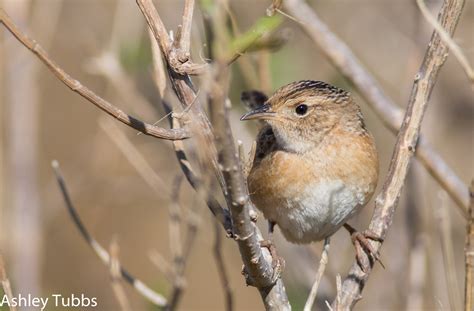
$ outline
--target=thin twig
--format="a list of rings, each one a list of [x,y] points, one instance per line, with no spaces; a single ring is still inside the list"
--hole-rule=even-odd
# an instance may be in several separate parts
[[[185,238],[182,242],[181,236],[181,232],[183,224],[183,215],[181,206],[179,202],[180,187],[182,179],[182,175],[178,175],[173,183],[172,196],[172,202],[170,205],[170,220],[169,224],[170,234],[170,247],[173,260],[173,288],[169,299],[169,303],[166,307],[167,310],[175,310],[181,298],[186,285],[185,278],[185,270],[192,250],[196,240],[199,220],[197,213],[197,204],[195,204],[190,208],[188,210],[186,222],[186,231]]]
[[[151,261],[159,270],[166,278],[170,283],[172,283],[174,279],[174,273],[172,265],[157,251],[153,250],[149,252],[149,257]]]
[[[115,238],[110,245],[110,265],[111,283],[114,294],[118,301],[120,306],[123,311],[127,311],[131,310],[130,303],[126,295],[125,291],[120,282],[122,280],[120,272],[120,263],[118,257],[119,247],[117,242]]]
[[[452,37],[450,36],[430,13],[423,0],[415,0],[421,12],[427,21],[438,33],[440,37],[449,48],[463,69],[470,82],[473,87],[474,85],[474,71],[470,65],[467,59],[461,49],[454,41]]]
[[[439,202],[437,210],[435,212],[437,220],[439,225],[438,230],[440,241],[443,258],[444,270],[446,281],[446,286],[451,310],[461,310],[461,300],[459,286],[456,274],[456,266],[454,256],[454,252],[452,244],[453,239],[452,238],[449,213],[447,205],[447,196],[444,191],[440,191],[439,196]]]
[[[181,234],[182,220],[182,211],[181,206],[179,203],[179,192],[182,181],[182,175],[178,175],[173,182],[171,199],[171,203],[169,205],[169,242],[170,252],[173,259],[172,264],[174,277],[173,278],[173,288],[169,300],[166,310],[175,310],[181,296],[185,284],[183,275],[184,269],[184,260]]]
[[[200,189],[204,187],[204,184],[201,178],[195,172],[190,162],[187,158],[184,148],[184,144],[179,141],[174,141],[173,145],[177,159],[178,159],[181,169],[190,185],[195,189],[198,194]],[[207,193],[206,197],[204,198],[211,212],[215,216],[225,229],[227,234],[232,234],[232,222],[230,214],[228,210],[222,207],[216,198],[208,191],[206,191]],[[172,128],[180,128],[180,123],[178,119],[171,117],[170,120],[172,124]],[[169,107],[165,104],[165,108],[170,112]]]
[[[179,47],[182,59],[179,60],[184,61],[189,60],[191,34],[193,14],[194,7],[195,1],[193,0],[186,0],[185,2],[183,15],[182,22],[182,32],[180,38]]]
[[[304,311],[311,311],[315,300],[317,295],[318,288],[328,262],[328,258],[330,243],[330,238],[326,238],[324,242],[323,248],[317,272],[315,278],[315,280],[312,287],[309,295],[304,307]]]
[[[474,306],[474,241],[474,179],[471,183],[470,192],[470,198],[469,217],[466,228],[466,234],[465,251],[464,249],[465,257],[465,298],[464,311],[472,311]]]
[[[165,68],[161,54],[160,47],[154,39],[153,34],[149,28],[147,32],[150,38],[152,54],[153,68],[153,79],[158,89],[161,98],[164,98],[167,84],[167,81]]]
[[[137,149],[120,128],[116,124],[116,123],[107,118],[100,118],[99,123],[100,127],[115,144],[148,185],[153,189],[155,193],[161,197],[169,195],[169,187],[155,171],[146,159]]]
[[[17,27],[6,13],[0,7],[0,21],[12,34],[16,39],[39,58],[55,76],[71,90],[77,93],[100,109],[117,119],[121,122],[147,135],[162,139],[173,140],[177,140],[189,138],[190,134],[184,129],[174,130],[161,128],[144,122],[127,114],[99,96],[68,74],[54,62],[50,58],[42,47],[32,39],[27,36]]]
[[[0,281],[2,285],[3,291],[7,298],[9,302],[12,302],[13,295],[11,285],[6,273],[5,264],[3,258],[3,257],[0,253]],[[15,311],[17,310],[15,305],[10,303],[9,305],[10,311]]]
[[[299,24],[338,70],[352,83],[366,101],[374,110],[385,126],[395,134],[398,133],[403,116],[403,111],[386,95],[377,81],[363,66],[347,45],[333,33],[320,19],[307,3],[302,0],[285,0],[283,3]],[[432,147],[424,137],[420,135],[416,155],[431,175],[448,193],[460,209],[463,216],[467,218],[467,210],[469,202],[468,188]]]
[[[380,237],[384,239],[393,220],[399,197],[405,181],[411,159],[414,155],[421,125],[429,98],[434,86],[440,69],[445,62],[448,49],[435,32],[429,44],[422,64],[416,76],[402,126],[398,135],[387,177],[381,192],[375,200],[375,208],[369,229]],[[371,271],[373,264],[366,256],[362,263],[366,268],[366,272],[362,271],[356,259],[343,283],[341,304],[341,308],[352,308],[360,298],[362,291]],[[447,0],[442,6],[439,17],[440,22],[452,35],[462,12],[463,1]],[[379,252],[382,242],[371,242],[374,251]]]
[[[229,278],[222,252],[222,238],[220,225],[217,221],[213,221],[214,223],[214,237],[215,235],[214,241],[213,254],[215,259],[220,281],[224,291],[225,303],[225,311],[233,311],[233,295],[232,290],[230,286]]]
[[[72,202],[63,177],[60,170],[58,161],[54,160],[52,163],[52,167],[54,171],[56,179],[60,188],[66,206],[75,226],[77,227],[81,235],[87,243],[94,251],[104,264],[108,266],[110,265],[111,258],[107,250],[100,245],[91,235],[87,230],[79,216]],[[166,305],[167,301],[162,295],[154,291],[141,281],[132,276],[127,270],[120,266],[120,276],[128,283],[140,294],[154,304],[161,307]]]

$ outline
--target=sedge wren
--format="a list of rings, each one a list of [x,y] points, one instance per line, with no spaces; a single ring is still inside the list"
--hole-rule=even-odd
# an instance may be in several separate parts
[[[253,110],[242,116],[241,120],[263,120],[263,125],[257,137],[255,155],[247,180],[251,200],[269,222],[272,231],[273,225],[278,225],[283,235],[288,241],[299,244],[322,240],[332,235],[343,225],[348,229],[352,236],[359,262],[359,252],[363,249],[377,260],[379,255],[374,253],[367,239],[380,240],[369,232],[359,233],[346,223],[353,216],[365,206],[375,191],[378,175],[378,157],[373,137],[366,128],[360,108],[348,92],[323,82],[306,80],[288,84],[280,88],[268,100],[263,93],[255,91],[242,93],[242,98]]]

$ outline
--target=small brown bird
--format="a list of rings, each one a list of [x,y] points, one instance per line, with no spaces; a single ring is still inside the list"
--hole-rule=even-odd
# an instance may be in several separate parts
[[[294,243],[308,243],[324,239],[332,235],[343,225],[348,229],[356,246],[357,258],[360,264],[361,248],[378,260],[378,254],[374,253],[367,239],[381,240],[369,232],[359,233],[346,223],[353,216],[365,206],[375,191],[378,175],[378,157],[373,138],[365,126],[360,108],[348,92],[323,82],[306,80],[288,84],[280,88],[268,99],[261,93],[255,91],[243,93],[242,100],[248,102],[253,110],[242,116],[241,120],[263,119],[264,124],[257,137],[255,157],[248,176],[248,184],[251,200],[269,221],[271,230],[276,223],[287,240]]]

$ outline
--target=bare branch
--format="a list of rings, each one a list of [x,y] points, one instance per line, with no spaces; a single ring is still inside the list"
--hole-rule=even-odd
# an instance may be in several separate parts
[[[449,48],[463,69],[469,80],[472,86],[474,86],[474,71],[470,65],[467,59],[463,53],[461,49],[454,41],[451,37],[440,25],[436,20],[430,13],[423,0],[415,0],[420,10],[427,21],[438,33],[440,37]]]
[[[403,116],[403,112],[383,91],[380,85],[366,69],[362,65],[347,45],[343,42],[334,34],[328,28],[319,18],[313,10],[302,0],[285,0],[284,4],[289,12],[296,18],[299,24],[339,71],[350,81],[351,81],[365,100],[371,106],[387,128],[391,130],[394,134],[398,133]],[[448,193],[460,209],[464,217],[467,217],[467,210],[469,199],[468,191],[467,187],[431,146],[425,138],[420,137],[416,155],[431,175]]]
[[[110,245],[110,267],[111,281],[114,294],[118,301],[120,306],[123,311],[127,311],[131,310],[130,303],[122,286],[120,282],[122,278],[120,272],[120,263],[118,257],[119,247],[117,242],[115,238]]]
[[[65,84],[68,88],[77,93],[100,109],[117,119],[121,122],[147,135],[162,139],[177,140],[189,138],[190,134],[184,129],[177,130],[161,128],[144,122],[127,114],[99,96],[76,80],[69,75],[53,61],[49,57],[41,46],[22,32],[13,22],[5,12],[0,7],[0,21],[14,36],[18,41],[37,56],[58,79]]]
[[[11,285],[6,273],[5,264],[3,258],[3,257],[0,253],[0,282],[2,285],[3,291],[6,296],[7,297],[9,302],[12,302],[13,295]],[[15,311],[17,310],[15,305],[10,305],[10,311]]]
[[[123,131],[113,122],[107,118],[100,118],[99,123],[100,127],[115,144],[133,167],[135,168],[138,173],[156,194],[162,197],[170,194],[169,191],[168,186],[154,170],[143,155],[141,154],[127,137]]]
[[[271,257],[264,256],[260,244],[261,237],[257,231],[258,230],[250,218],[251,202],[248,195],[242,168],[241,164],[238,157],[238,153],[231,130],[228,118],[228,112],[230,104],[228,100],[225,96],[225,87],[221,83],[226,82],[226,68],[225,64],[221,64],[216,71],[210,95],[214,115],[211,117],[214,121],[216,140],[216,145],[220,146],[219,155],[219,161],[222,166],[222,170],[226,181],[227,189],[231,199],[231,213],[235,238],[239,246],[240,253],[250,280],[252,284],[258,288],[264,301],[266,308],[274,307],[275,308],[290,309],[289,303],[281,279],[278,279],[274,284],[273,275],[274,271],[271,262]]]
[[[188,60],[190,56],[190,47],[191,33],[193,13],[195,1],[193,0],[186,0],[185,3],[182,21],[182,31],[179,43],[179,47],[181,54],[181,58],[180,60],[184,62]]]
[[[159,93],[161,98],[164,98],[167,83],[166,72],[164,67],[163,60],[161,54],[160,48],[153,36],[153,34],[148,28],[148,32],[150,39],[152,52],[153,68],[153,78],[158,88]]]
[[[180,73],[174,70],[171,61],[169,53],[172,46],[170,39],[162,21],[151,0],[136,0],[139,7],[162,52],[168,68],[168,73],[173,89],[184,108],[192,106],[189,112],[191,116],[190,120],[196,124],[192,127],[199,131],[199,133],[204,139],[203,143],[205,144],[202,149],[206,150],[214,172],[222,189],[225,189],[225,183],[223,177],[218,165],[217,156],[217,152],[213,143],[214,139],[213,134],[212,127],[201,105],[192,105],[196,100],[196,93],[193,85],[188,75],[184,73]],[[224,193],[227,201],[228,195]]]
[[[315,279],[309,295],[304,307],[304,311],[311,311],[316,297],[317,295],[318,288],[328,262],[328,258],[330,243],[330,238],[326,238],[324,242],[323,249]]]
[[[232,209],[232,220],[235,237],[238,243],[242,257],[250,278],[258,287],[264,302],[265,306],[286,309],[290,308],[284,287],[280,278],[274,285],[272,278],[271,256],[266,249],[264,258],[259,242],[261,236],[258,230],[249,217],[249,202],[241,167],[228,122],[224,105],[226,96],[222,89],[214,92],[215,88],[219,86],[225,76],[218,76],[224,73],[227,67],[226,62],[217,62],[220,64],[214,78],[211,94],[212,98],[212,114],[216,113],[224,118],[219,125],[219,130],[213,133],[211,125],[200,105],[193,105],[189,111],[190,128],[199,132],[202,138],[202,148],[207,154],[207,160],[211,165],[223,191],[228,207]],[[163,55],[168,65],[168,71],[173,88],[184,108],[190,105],[195,101],[196,95],[189,77],[174,70],[168,48],[172,48],[166,38],[167,34],[163,24],[151,1],[147,0],[136,0],[158,43],[162,48]],[[187,179],[192,183],[188,168],[185,163],[181,162],[183,170],[188,170]],[[218,161],[216,146],[220,148]],[[214,140],[214,133],[218,133],[219,137]]]
[[[383,239],[385,238],[392,221],[407,174],[410,162],[415,152],[418,137],[425,110],[432,90],[435,84],[439,71],[446,59],[448,48],[442,41],[437,33],[434,33],[429,44],[422,64],[416,76],[404,119],[397,140],[387,178],[381,192],[376,199],[374,214],[370,224],[369,229]],[[352,308],[360,298],[362,291],[371,271],[373,264],[366,256],[363,265],[367,267],[367,272],[362,271],[356,260],[351,267],[348,277],[344,280],[340,307],[344,309]],[[452,35],[462,13],[463,1],[447,0],[442,6],[439,17],[440,24]],[[381,242],[371,242],[375,252],[379,251]]]
[[[166,310],[175,310],[181,296],[184,286],[184,265],[185,267],[181,234],[182,220],[182,210],[179,201],[179,191],[182,181],[182,175],[178,175],[173,182],[172,193],[172,199],[169,208],[169,242],[170,252],[173,259],[172,263],[174,277],[173,278],[173,287]]]
[[[184,148],[184,144],[179,141],[174,141],[173,145],[177,159],[178,159],[181,169],[190,185],[194,188],[197,193],[200,193],[200,189],[204,187],[202,179],[195,172],[190,162],[187,158]],[[228,235],[232,235],[232,222],[231,217],[229,211],[221,206],[217,199],[213,197],[209,191],[206,191],[205,200],[208,206],[212,213],[222,225]],[[172,128],[179,128],[180,124],[178,119],[171,117],[170,120],[172,124]],[[165,104],[165,108],[167,111],[171,111],[169,107]]]
[[[154,250],[151,250],[149,254],[149,258],[151,261],[159,270],[166,278],[170,283],[172,283],[174,279],[174,274],[172,266],[158,251]]]
[[[438,196],[439,198],[439,203],[435,212],[436,217],[439,223],[438,230],[440,241],[443,258],[444,270],[446,280],[446,284],[450,308],[452,310],[461,310],[461,300],[459,286],[456,274],[456,267],[452,242],[453,240],[451,230],[449,212],[447,209],[447,196],[445,192],[441,190]]]
[[[465,299],[464,310],[469,311],[473,310],[474,304],[474,179],[471,183],[470,192],[470,201],[469,214],[470,216],[466,228],[466,241],[464,253],[465,253]]]
[[[215,237],[214,242],[213,253],[217,268],[222,287],[223,287],[225,299],[225,311],[233,311],[233,298],[232,289],[231,289],[228,275],[223,257],[222,250],[222,237],[220,227],[218,222],[214,220],[214,235]]]
[[[107,250],[100,245],[90,234],[82,222],[74,206],[71,199],[57,161],[53,161],[52,166],[66,206],[75,226],[77,227],[81,235],[87,243],[90,246],[105,265],[110,266],[111,258]],[[122,267],[120,267],[120,276],[128,283],[140,294],[155,305],[163,307],[167,302],[165,298],[160,294],[154,291],[145,284],[133,276],[126,270]]]
[[[223,55],[215,55],[216,59],[214,71],[209,91],[209,106],[212,107],[211,117],[215,130],[215,143],[218,148],[219,164],[221,165],[226,187],[231,201],[229,206],[231,213],[235,238],[239,246],[241,257],[244,263],[246,272],[250,283],[258,288],[266,308],[272,308],[291,309],[282,282],[280,278],[275,282],[273,278],[275,272],[272,267],[270,254],[265,250],[268,257],[264,255],[260,246],[261,237],[255,225],[251,220],[249,212],[252,204],[248,195],[242,164],[239,160],[238,152],[229,122],[229,116],[230,102],[227,96],[228,69]],[[215,17],[216,41],[225,45],[225,36],[223,32],[224,20],[221,7]]]
[[[173,43],[170,38],[162,21],[151,0],[135,0],[146,19],[148,25],[160,47],[161,50],[168,62],[174,72],[183,75],[196,75],[204,73],[208,66],[207,64],[195,64],[188,60],[181,62],[179,56],[181,55],[173,47]],[[186,17],[192,17],[192,10],[189,10],[191,4],[187,3],[185,10],[185,14],[191,14],[191,16],[186,15]],[[192,21],[186,19],[186,26],[189,27],[187,23]]]

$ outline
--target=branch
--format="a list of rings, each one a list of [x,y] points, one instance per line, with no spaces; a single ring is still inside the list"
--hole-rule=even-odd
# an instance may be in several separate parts
[[[458,45],[454,42],[453,38],[449,35],[430,13],[423,0],[415,0],[420,10],[427,21],[437,32],[440,37],[443,41],[449,48],[463,69],[470,82],[473,87],[474,85],[474,71],[470,65],[467,59]]]
[[[117,241],[114,239],[111,244],[109,249],[110,253],[110,267],[109,267],[111,278],[111,283],[114,294],[120,306],[122,311],[128,311],[132,310],[128,299],[126,295],[125,291],[120,282],[121,281],[120,264],[118,256],[119,252],[119,247]]]
[[[212,127],[200,104],[191,105],[197,100],[193,86],[188,76],[174,70],[171,63],[169,38],[159,15],[150,0],[137,0],[137,3],[145,17],[150,28],[159,44],[168,67],[168,72],[174,91],[184,108],[191,106],[187,119],[192,123],[188,126],[195,131],[200,146],[199,151],[206,152],[205,161],[210,163],[219,182],[228,206],[231,210],[234,236],[237,240],[242,258],[248,272],[249,276],[258,288],[261,294],[264,304],[268,308],[290,308],[283,283],[280,279],[273,285],[273,270],[271,264],[271,257],[268,250],[261,251],[260,244],[261,235],[249,216],[249,208],[250,202],[247,194],[241,167],[227,117],[219,125],[219,130],[213,132]],[[218,97],[212,98],[212,113],[226,115],[224,105],[227,96],[223,93],[217,93]],[[221,75],[227,68],[226,62],[220,62],[215,78]],[[213,81],[213,88],[220,84]],[[224,136],[214,137],[216,133]],[[216,145],[220,148],[218,156]],[[183,169],[185,163],[180,163]],[[223,82],[218,77],[217,81]]]
[[[151,0],[135,0],[145,18],[149,27],[152,32],[155,39],[159,46],[167,65],[168,73],[172,86],[180,102],[185,109],[190,106],[190,119],[192,122],[191,127],[196,129],[203,138],[203,144],[202,148],[208,155],[210,163],[222,189],[225,189],[225,183],[217,161],[217,152],[213,143],[214,139],[211,125],[204,111],[199,103],[192,105],[197,100],[195,90],[190,78],[187,74],[178,72],[173,68],[169,53],[172,46],[169,36],[163,23]],[[228,195],[224,193],[227,201]]]
[[[271,256],[265,256],[260,245],[261,236],[250,218],[251,202],[248,195],[242,168],[230,126],[228,114],[230,103],[226,97],[225,87],[221,83],[227,81],[226,64],[218,63],[210,93],[210,104],[213,114],[212,118],[215,126],[216,146],[219,146],[219,162],[221,166],[231,200],[230,206],[235,239],[237,241],[242,259],[251,284],[257,287],[260,292],[266,308],[273,308],[287,310],[291,309],[282,281],[279,279],[274,283],[273,277],[275,272],[272,266]]]
[[[226,268],[222,253],[222,238],[218,221],[214,221],[214,234],[215,238],[214,242],[213,253],[217,268],[222,287],[224,291],[225,297],[225,311],[233,311],[233,297],[232,290],[230,286],[229,277]]]
[[[230,101],[227,97],[229,73],[225,59],[225,55],[222,49],[217,48],[213,52],[216,58],[212,78],[210,82],[208,98],[211,109],[211,118],[214,127],[215,143],[218,148],[218,159],[224,176],[226,188],[230,198],[230,203],[229,207],[231,212],[235,240],[237,241],[247,277],[248,283],[258,288],[266,308],[287,310],[291,309],[281,278],[274,280],[275,271],[272,266],[272,259],[267,249],[264,254],[260,245],[261,235],[250,217],[249,211],[253,208],[249,197],[242,165],[232,132],[229,120]],[[218,6],[214,18],[215,39],[217,44],[226,45],[225,22],[223,6]]]
[[[182,29],[180,37],[179,46],[181,56],[179,61],[185,61],[189,60],[190,54],[190,46],[192,23],[193,13],[195,1],[193,0],[186,0],[183,14],[182,25]]]
[[[470,192],[470,201],[469,214],[470,216],[466,228],[466,241],[464,253],[465,253],[465,306],[464,310],[469,311],[473,310],[474,304],[474,179],[471,183]]]
[[[18,41],[38,57],[56,77],[70,89],[77,93],[100,109],[117,119],[121,122],[147,135],[162,139],[173,140],[177,140],[189,138],[190,134],[184,129],[177,130],[169,129],[164,129],[144,122],[129,115],[102,98],[73,78],[69,75],[53,61],[49,57],[42,47],[32,39],[25,34],[17,27],[6,13],[0,7],[0,21],[12,34]]]
[[[435,211],[435,215],[438,222],[438,230],[441,247],[446,283],[449,305],[451,310],[461,310],[461,300],[459,287],[456,272],[456,266],[454,256],[455,253],[453,247],[449,213],[447,209],[447,196],[444,191],[441,190],[438,196],[439,198],[439,203]]]
[[[352,82],[366,102],[370,105],[386,127],[391,130],[394,134],[398,133],[402,120],[403,112],[383,91],[380,85],[366,69],[362,65],[347,45],[343,42],[334,34],[327,27],[303,0],[285,0],[284,4],[287,9],[297,20],[299,24],[307,34],[345,78]],[[467,217],[467,210],[469,199],[468,191],[467,187],[431,146],[424,137],[420,137],[416,155],[431,175],[448,193],[456,203],[464,217]]]
[[[4,294],[8,298],[10,311],[15,311],[17,310],[15,305],[11,305],[12,300],[13,296],[11,285],[6,273],[5,264],[3,258],[3,257],[0,253],[0,282],[2,286]]]
[[[205,188],[202,178],[196,174],[187,157],[184,148],[184,144],[180,141],[173,141],[173,147],[181,169],[186,178],[189,183],[198,194],[201,193],[201,189]],[[210,191],[205,191],[206,193],[204,199],[206,202],[208,207],[212,213],[222,225],[228,235],[232,235],[232,220],[228,209],[223,208],[217,200],[211,195]],[[179,120],[170,116],[170,121],[172,124],[172,128],[180,128]],[[164,103],[165,111],[171,111],[170,107]]]
[[[326,238],[324,242],[323,249],[320,260],[314,283],[311,289],[310,294],[306,302],[304,307],[304,311],[311,311],[316,297],[317,295],[318,288],[326,267],[328,261],[328,257],[330,244],[330,238]]]
[[[172,192],[172,202],[169,207],[169,211],[170,219],[169,223],[170,237],[170,247],[173,258],[173,288],[169,299],[169,303],[166,307],[167,310],[176,310],[178,304],[182,295],[185,284],[185,269],[197,235],[198,223],[196,211],[191,208],[188,212],[186,231],[186,236],[183,244],[180,235],[182,224],[182,209],[179,203],[180,186],[182,179],[182,175],[178,175],[175,180]]]
[[[151,0],[136,0],[136,1],[146,20],[156,40],[172,71],[180,75],[198,75],[204,73],[208,66],[208,64],[195,64],[190,61],[189,57],[182,59],[183,55],[178,48],[179,40],[174,44],[167,32],[164,25]],[[194,7],[194,1],[190,0],[187,0],[185,4],[185,9],[183,19],[183,24],[185,28],[190,27],[192,14],[191,6]],[[186,44],[186,37],[183,37],[181,44],[182,43]],[[179,31],[179,37],[181,37],[181,31]],[[189,35],[186,32],[185,36]]]
[[[81,235],[87,243],[90,246],[105,265],[110,266],[111,262],[111,257],[105,248],[102,247],[90,234],[82,222],[74,206],[71,199],[57,161],[53,161],[52,166],[66,206],[75,226],[77,227]],[[136,290],[141,295],[154,304],[161,307],[165,306],[167,302],[165,298],[160,294],[155,292],[142,282],[134,277],[128,271],[122,267],[120,267],[120,276]]]
[[[435,83],[440,69],[447,58],[448,48],[441,40],[438,34],[434,32],[429,44],[422,64],[416,76],[404,119],[398,136],[387,178],[381,192],[376,199],[374,212],[369,229],[383,239],[385,238],[392,221],[408,170],[411,159],[414,155],[422,121],[430,95]],[[366,256],[363,264],[368,268],[366,274],[361,270],[358,263],[354,262],[343,284],[341,301],[339,307],[346,309],[352,308],[360,298],[362,291],[371,271],[373,264]],[[463,1],[453,0],[446,0],[442,6],[438,20],[449,33],[453,34],[462,12]],[[371,242],[375,252],[379,251],[382,243]]]

